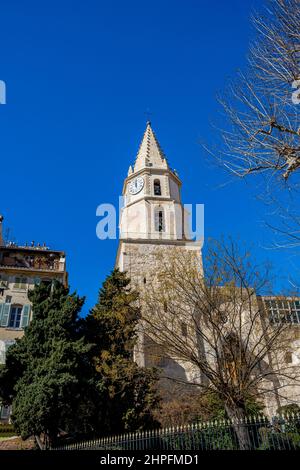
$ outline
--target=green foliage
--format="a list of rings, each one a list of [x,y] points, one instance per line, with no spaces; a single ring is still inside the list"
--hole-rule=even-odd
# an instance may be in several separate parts
[[[268,429],[263,428],[259,430],[262,437],[262,444],[256,449],[259,450],[300,450],[300,434],[295,432],[275,432]]]
[[[299,405],[295,404],[290,404],[279,407],[277,410],[277,414],[280,415],[287,415],[295,413],[300,413],[300,409]]]
[[[217,393],[216,393],[212,391],[212,392],[204,394],[199,398],[203,405],[205,402],[205,406],[209,414],[209,420],[218,420],[226,418],[226,414],[223,401],[222,400]]]
[[[159,408],[156,412],[156,416],[162,427],[177,426],[202,422],[228,419],[225,408],[223,396],[219,396],[217,392],[213,390],[197,393],[193,390],[172,392],[172,399],[166,394],[163,395],[164,400]],[[246,398],[245,411],[245,416],[254,416],[263,413],[264,406],[252,397]]]
[[[0,423],[0,437],[8,437],[15,436],[16,434],[15,429],[14,431],[14,427],[12,424],[4,423]]]
[[[99,362],[102,363],[101,355],[104,356],[106,351],[108,356],[116,356],[120,355],[124,358],[131,358],[133,349],[136,339],[136,330],[137,322],[140,317],[140,310],[136,304],[138,297],[138,293],[129,287],[130,280],[126,276],[126,275],[118,270],[114,270],[107,278],[99,292],[98,302],[92,310],[90,315],[86,318],[87,335],[91,335],[92,339],[97,339],[96,344],[97,357]]]
[[[205,421],[207,419],[212,420],[216,420],[229,419],[225,409],[223,397],[219,395],[216,391],[212,391],[204,394],[199,397],[199,405],[205,406],[207,415],[203,417]],[[244,409],[244,414],[248,417],[257,415],[263,413],[264,405],[252,397],[246,397],[245,401],[243,405]]]
[[[170,436],[163,436],[161,439],[162,441],[168,449],[177,450],[231,450],[238,449],[238,446],[233,437],[233,434],[227,426],[219,425],[215,427],[208,427],[204,429],[196,429],[193,431],[183,431]],[[164,448],[164,444],[162,444],[162,448]]]
[[[92,310],[85,322],[86,333],[90,342],[95,344],[91,354],[100,380],[104,385],[104,393],[106,397],[106,412],[103,429],[104,432],[121,432],[127,430],[131,431],[155,425],[152,412],[158,402],[155,385],[157,380],[157,374],[155,370],[146,368],[140,368],[133,360],[133,348],[136,341],[137,324],[140,317],[140,310],[137,305],[138,293],[130,288],[130,282],[125,273],[115,270],[106,279],[99,293],[98,302]]]
[[[61,431],[78,436],[90,436],[140,429],[155,425],[151,412],[158,402],[155,388],[157,376],[153,369],[139,368],[133,360],[133,347],[135,343],[137,323],[140,317],[140,312],[137,306],[137,293],[131,290],[126,275],[115,270],[105,281],[100,291],[98,303],[86,319],[80,319],[79,314],[84,301],[57,282],[52,285],[41,284],[28,294],[33,304],[34,318],[25,331],[25,335],[8,349],[6,365],[0,369],[0,397],[3,404],[12,404],[14,428],[24,439],[32,435],[46,435],[52,445]]]
[[[258,414],[262,415],[264,410],[265,406],[262,402],[258,401],[257,398],[253,397],[246,397],[245,404],[245,413],[247,417],[254,416],[258,415]]]

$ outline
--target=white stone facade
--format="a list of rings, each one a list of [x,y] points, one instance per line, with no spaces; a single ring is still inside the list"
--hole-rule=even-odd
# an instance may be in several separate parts
[[[133,285],[137,287],[141,298],[141,306],[143,310],[143,294],[160,270],[157,252],[172,250],[191,250],[196,256],[200,272],[203,272],[202,265],[201,246],[196,242],[189,239],[189,229],[186,225],[186,218],[181,199],[181,182],[176,172],[171,170],[149,123],[148,123],[133,167],[129,167],[128,175],[124,182],[123,190],[124,206],[121,212],[120,225],[120,239],[116,262],[116,266],[122,271],[127,272]],[[161,354],[155,353],[157,347],[148,336],[145,326],[141,320],[139,331],[139,339],[135,351],[135,360],[142,366],[150,366],[155,365],[161,368],[167,376],[181,378],[195,382],[200,381],[199,373],[191,364],[175,361],[169,357],[164,358]],[[270,415],[274,414],[279,406],[294,403],[300,403],[300,389],[299,385],[280,389],[280,393],[274,398],[274,386],[272,376],[266,387],[270,392],[270,396],[266,395],[266,410]],[[292,367],[299,367],[300,361],[300,301],[296,301],[299,308],[295,314],[290,334],[288,357],[284,354],[280,358],[286,368],[286,361],[290,361]],[[260,298],[260,307],[263,311],[265,307],[263,298]],[[160,358],[158,364],[152,363],[155,355]],[[249,313],[245,312],[245,319]]]

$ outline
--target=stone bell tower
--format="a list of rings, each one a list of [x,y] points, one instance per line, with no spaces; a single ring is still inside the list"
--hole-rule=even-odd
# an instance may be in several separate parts
[[[193,250],[199,258],[199,265],[202,270],[201,252],[199,244],[193,240],[189,239],[187,219],[181,199],[181,182],[175,170],[171,169],[165,156],[153,131],[150,122],[147,122],[146,129],[143,136],[134,165],[129,167],[128,174],[124,182],[122,195],[124,202],[120,217],[120,238],[116,262],[116,266],[122,271],[126,271],[132,282],[141,290],[147,288],[147,283],[151,272],[159,272],[159,268],[155,254],[158,249],[171,249],[175,247],[185,250]],[[140,335],[140,344],[135,353],[135,359],[141,365],[147,365],[147,357],[143,346],[145,338],[143,331]]]

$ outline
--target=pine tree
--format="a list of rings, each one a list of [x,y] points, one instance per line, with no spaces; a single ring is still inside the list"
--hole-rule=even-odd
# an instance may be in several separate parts
[[[25,335],[9,348],[5,365],[0,372],[0,397],[4,404],[12,404],[13,412],[12,418],[16,431],[24,438],[34,435],[45,436],[52,445],[61,431],[81,437],[92,437],[115,432],[148,428],[157,424],[153,418],[152,412],[158,402],[156,387],[157,376],[155,370],[138,367],[133,360],[133,348],[136,341],[136,328],[141,315],[137,304],[138,294],[129,287],[129,281],[124,273],[115,270],[105,281],[99,293],[99,301],[87,318],[78,318],[84,301],[57,282],[50,285],[41,284],[28,294],[33,306],[33,319],[25,331]]]
[[[158,403],[158,396],[156,390],[157,372],[153,369],[139,367],[133,360],[133,350],[137,337],[137,327],[140,316],[140,310],[137,304],[138,293],[130,287],[130,281],[125,274],[116,269],[108,276],[99,292],[98,302],[86,319],[86,328],[89,341],[95,344],[92,353],[96,370],[99,375],[99,379],[104,386],[106,397],[106,411],[105,428],[106,432],[121,432],[127,430],[145,429],[156,425],[152,412]]]
[[[29,293],[29,297],[33,304],[33,319],[25,331],[25,335],[8,349],[6,364],[0,374],[0,395],[3,401],[12,405],[13,413],[12,418],[16,431],[24,438],[34,435],[45,435],[50,442],[54,442],[60,430],[68,432],[88,434],[94,430],[92,423],[96,405],[99,405],[100,395],[93,385],[94,369],[89,361],[89,353],[92,346],[86,342],[80,327],[81,323],[78,316],[84,302],[84,298],[80,298],[75,294],[69,294],[69,290],[63,286],[58,281],[50,285],[42,284]]]

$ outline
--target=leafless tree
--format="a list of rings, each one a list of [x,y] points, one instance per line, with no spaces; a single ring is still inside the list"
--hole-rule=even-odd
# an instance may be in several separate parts
[[[168,256],[165,250],[157,253],[160,266],[159,273],[147,287],[143,296],[143,314],[145,331],[156,345],[155,354],[169,357],[176,361],[189,372],[186,383],[192,384],[202,393],[214,391],[222,399],[227,413],[234,426],[242,449],[249,449],[250,443],[247,429],[239,424],[245,417],[246,402],[251,398],[259,400],[266,396],[275,398],[279,407],[278,399],[284,395],[284,389],[297,383],[295,368],[285,363],[283,358],[290,338],[289,334],[292,327],[285,318],[275,324],[270,322],[256,294],[262,290],[270,294],[268,268],[263,270],[252,265],[247,251],[241,254],[234,243],[226,244],[214,242],[209,248],[206,258],[204,275],[193,252],[184,252],[179,249],[171,249]],[[180,377],[181,383],[186,380]]]
[[[221,131],[222,142],[221,149],[209,150],[213,155],[217,155],[223,165],[231,172],[241,177],[254,173],[267,173],[278,176],[284,181],[290,180],[291,175],[297,174],[300,167],[300,10],[300,0],[270,0],[264,14],[254,14],[253,22],[257,35],[250,48],[247,67],[245,71],[240,71],[236,79],[231,82],[227,90],[219,99],[228,122],[228,126]]]

